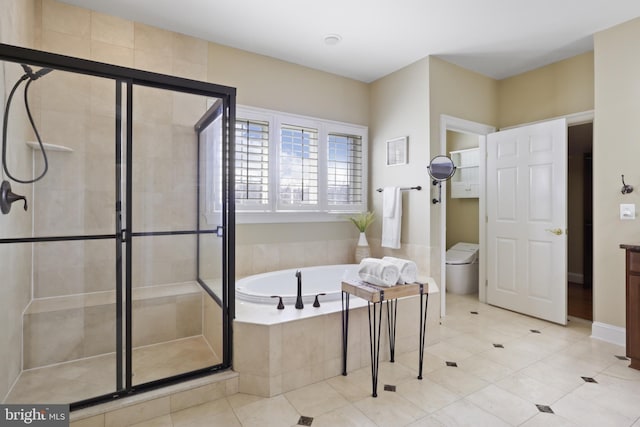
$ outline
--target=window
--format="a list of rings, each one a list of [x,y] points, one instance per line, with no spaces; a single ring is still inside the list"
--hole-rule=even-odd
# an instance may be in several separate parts
[[[367,127],[360,126],[248,107],[238,106],[236,117],[236,182],[235,189],[237,218],[239,222],[277,222],[322,221],[344,219],[344,213],[365,211],[367,207]]]
[[[279,176],[278,201],[280,206],[287,208],[318,205],[318,130],[290,125],[282,125],[280,131]]]
[[[352,205],[357,206],[362,204],[364,184],[363,186],[362,137],[357,135],[331,134],[331,132],[328,136],[327,180],[328,184],[327,191],[327,201],[330,206],[348,206]]]
[[[242,119],[236,119],[235,173],[235,192],[236,204],[242,206],[266,206],[269,202],[269,123],[265,121]]]

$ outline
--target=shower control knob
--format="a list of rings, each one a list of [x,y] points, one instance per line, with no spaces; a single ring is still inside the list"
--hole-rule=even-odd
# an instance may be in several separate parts
[[[25,203],[23,205],[25,212],[28,209],[26,197],[18,195],[12,192],[10,182],[5,180],[0,186],[0,209],[3,214],[7,214],[10,212],[12,203],[21,200]]]

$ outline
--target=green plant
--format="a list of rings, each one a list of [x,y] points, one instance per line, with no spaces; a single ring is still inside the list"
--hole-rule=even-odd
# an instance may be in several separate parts
[[[360,232],[365,232],[369,225],[373,223],[375,219],[374,212],[365,212],[349,218],[356,226]]]

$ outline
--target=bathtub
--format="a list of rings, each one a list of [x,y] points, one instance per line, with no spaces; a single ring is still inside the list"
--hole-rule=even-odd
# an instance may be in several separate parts
[[[358,264],[343,264],[336,265],[306,267],[283,270],[254,275],[236,281],[236,299],[243,301],[261,304],[272,304],[278,302],[270,297],[274,295],[282,296],[285,305],[290,305],[296,303],[297,291],[297,279],[295,275],[296,271],[300,270],[302,274],[302,294],[304,304],[312,304],[316,295],[320,293],[327,294],[319,297],[319,302],[341,300],[341,284],[342,280],[358,279]]]

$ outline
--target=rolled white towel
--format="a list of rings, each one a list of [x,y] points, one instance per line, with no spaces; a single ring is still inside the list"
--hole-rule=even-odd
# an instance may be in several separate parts
[[[386,256],[381,259],[397,266],[399,270],[400,274],[398,284],[415,283],[417,276],[417,267],[414,261],[409,260]]]
[[[388,287],[396,285],[400,276],[400,272],[397,266],[389,262],[374,258],[364,258],[360,263],[358,273],[359,276],[362,280],[375,285]]]

